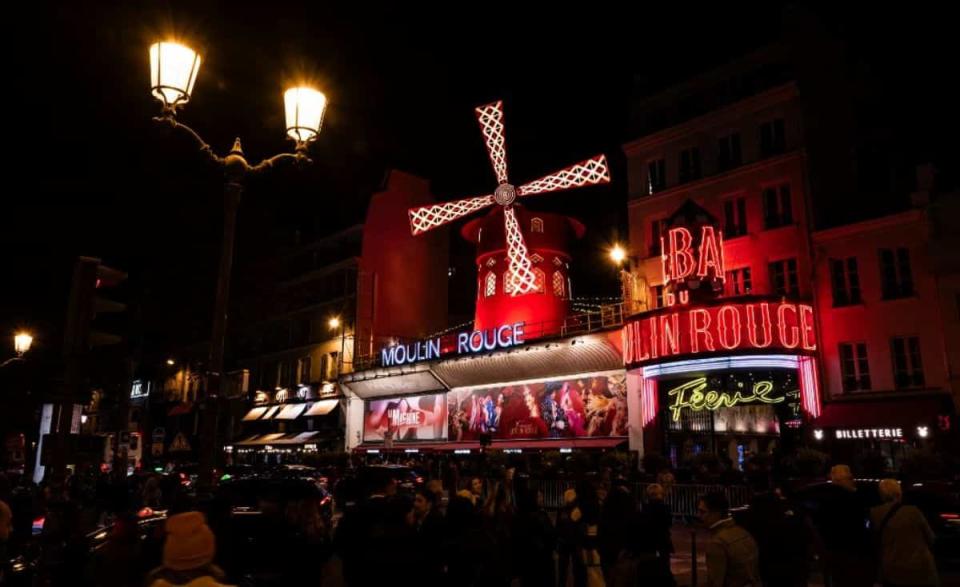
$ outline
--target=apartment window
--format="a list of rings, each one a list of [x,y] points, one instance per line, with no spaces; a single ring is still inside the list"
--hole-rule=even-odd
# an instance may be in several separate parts
[[[857,260],[854,256],[846,259],[831,259],[830,263],[833,300],[834,307],[858,304],[862,302],[861,296]]]
[[[795,258],[769,263],[770,280],[773,293],[777,295],[784,295],[795,296],[799,295],[798,279],[797,274],[797,261]]]
[[[914,336],[896,337],[892,339],[892,348],[895,385],[897,389],[919,388],[924,386],[925,382],[922,365],[919,338]]]
[[[655,302],[655,308],[662,308],[664,305],[664,285],[658,285],[656,286],[652,286],[652,291]]]
[[[767,157],[785,152],[786,147],[785,134],[785,127],[783,118],[778,118],[761,124],[760,129],[760,151],[761,157]]]
[[[729,296],[744,295],[749,294],[752,290],[752,282],[751,269],[747,267],[731,270],[726,273],[725,294]]]
[[[731,169],[738,166],[742,163],[741,146],[739,131],[719,138],[717,142],[717,166],[720,171]]]
[[[865,343],[841,343],[839,347],[842,387],[845,392],[871,390],[871,383]]]
[[[739,197],[724,201],[724,216],[725,220],[724,227],[724,236],[728,238],[733,238],[747,234],[746,197]]]
[[[497,288],[496,283],[496,272],[490,271],[487,275],[485,279],[485,297],[491,297],[496,295]]]
[[[297,384],[308,384],[311,380],[311,374],[312,360],[309,355],[298,360],[298,375]]]
[[[648,162],[648,193],[651,194],[664,189],[666,186],[666,178],[665,159],[659,159]]]
[[[661,254],[662,246],[663,227],[664,221],[662,220],[655,220],[651,222],[649,256],[658,256]]]
[[[701,162],[700,151],[698,147],[691,147],[680,152],[679,167],[679,181],[682,183],[698,179],[702,176],[701,169]]]
[[[909,250],[903,247],[894,249],[880,249],[882,288],[882,295],[884,299],[892,299],[911,296],[914,292],[910,260]]]
[[[543,233],[543,228],[544,226],[542,218],[536,217],[531,219],[531,232],[536,233]]]
[[[764,188],[762,193],[763,198],[765,225],[766,230],[793,224],[791,194],[790,185],[785,183],[780,185]]]

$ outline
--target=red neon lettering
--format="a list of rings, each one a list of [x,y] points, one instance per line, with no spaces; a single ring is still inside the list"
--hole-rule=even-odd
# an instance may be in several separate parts
[[[663,296],[664,307],[670,307],[676,304],[676,297],[673,293],[668,291],[664,291]]]
[[[685,305],[689,303],[689,290],[683,290],[679,292],[678,296],[680,304]]]
[[[698,335],[702,334],[704,338],[704,345],[706,350],[714,351],[713,337],[708,331],[711,320],[710,315],[707,310],[703,309],[690,310],[689,315],[691,334],[691,352],[695,353],[699,352],[699,342]],[[703,325],[698,327],[698,316],[702,316]]]
[[[671,279],[671,272],[668,266],[668,258],[666,253],[666,249],[663,237],[661,235],[660,240],[661,261],[663,281],[666,283]]]
[[[634,331],[634,347],[635,359],[638,361],[650,360],[649,352],[644,347],[643,328],[642,328],[644,321],[639,321],[639,320],[634,323],[635,330]]]
[[[757,339],[757,327],[755,311],[757,305],[751,304],[746,305],[748,339],[751,345],[757,348],[763,348],[771,345],[773,340],[769,303],[764,302],[760,303],[761,313],[761,326],[763,334],[762,342]]]
[[[650,336],[650,345],[649,347],[651,358],[655,359],[659,357],[658,338],[658,321],[656,317],[648,319],[649,334]]]
[[[725,276],[723,264],[715,232],[712,226],[703,226],[701,232],[701,242],[699,254],[700,257],[697,272],[698,277],[706,278],[711,267],[714,272],[714,277],[723,280]]]
[[[795,326],[788,326],[786,318],[786,313],[788,310],[794,312],[794,322],[796,321],[797,313],[797,307],[793,304],[781,304],[777,311],[778,315],[778,326],[781,345],[787,348],[795,348],[800,344],[800,339],[799,329]],[[786,335],[789,327],[790,338]]]
[[[724,245],[723,238],[723,232],[719,230],[719,243],[718,247],[719,251],[719,259],[720,261],[719,272],[717,276],[721,281],[725,283],[726,276],[725,269]]]
[[[660,316],[661,338],[661,355],[666,356],[679,354],[680,350],[679,345],[679,317],[677,313],[674,313],[669,316]]]
[[[696,267],[694,256],[691,249],[692,245],[692,235],[686,228],[678,227],[669,230],[670,253],[671,279],[678,280],[685,278],[693,274]]]
[[[800,325],[802,344],[803,349],[812,351],[817,349],[814,334],[813,308],[808,305],[799,305]]]
[[[621,331],[621,341],[623,358],[625,363],[630,363],[635,361],[633,351],[633,339],[632,334],[633,324],[626,324]]]
[[[720,308],[718,315],[720,345],[729,350],[736,348],[740,345],[741,339],[741,329],[740,316],[736,307],[731,305],[726,305]]]

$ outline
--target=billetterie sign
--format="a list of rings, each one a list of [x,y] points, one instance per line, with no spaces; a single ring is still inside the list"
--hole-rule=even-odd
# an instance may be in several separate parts
[[[447,348],[441,344],[442,337],[436,337],[415,342],[389,345],[381,349],[381,366],[394,366],[438,359],[446,356],[476,353],[513,347],[524,343],[524,321],[487,329],[457,333],[455,346]]]

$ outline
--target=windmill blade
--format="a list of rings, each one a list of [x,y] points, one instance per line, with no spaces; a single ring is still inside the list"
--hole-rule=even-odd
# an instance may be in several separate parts
[[[536,286],[536,278],[532,270],[532,266],[524,240],[514,210],[513,206],[505,206],[504,211],[505,229],[509,267],[506,288],[511,296],[523,295],[534,291]]]
[[[605,155],[601,154],[520,186],[518,190],[518,196],[525,196],[552,192],[590,185],[609,183],[610,177],[608,164]]]
[[[471,213],[494,204],[493,195],[478,196],[444,203],[408,209],[412,235],[418,235]]]
[[[502,100],[493,103],[481,106],[475,109],[493,169],[499,184],[508,182],[503,117]]]

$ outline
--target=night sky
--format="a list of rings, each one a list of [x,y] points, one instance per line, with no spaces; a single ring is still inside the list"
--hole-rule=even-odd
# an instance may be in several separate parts
[[[509,171],[518,184],[602,151],[613,160],[613,185],[541,197],[529,203],[532,208],[571,213],[586,222],[589,232],[576,254],[578,295],[616,295],[615,274],[601,256],[604,246],[625,234],[625,172],[620,145],[633,137],[628,126],[631,94],[663,87],[779,38],[784,29],[784,9],[774,4],[638,5],[634,10],[588,2],[576,11],[555,2],[532,14],[485,3],[468,3],[444,14],[420,8],[321,2],[187,3],[61,2],[39,7],[41,13],[7,20],[7,27],[26,37],[13,58],[23,78],[6,113],[6,141],[19,147],[8,163],[1,238],[8,262],[0,300],[0,334],[24,324],[39,332],[38,345],[58,347],[73,257],[94,255],[131,273],[130,295],[141,309],[149,345],[158,349],[204,338],[207,334],[220,237],[221,179],[181,137],[167,135],[149,121],[159,107],[149,94],[147,46],[171,31],[201,50],[204,58],[193,97],[179,117],[198,131],[223,155],[238,135],[251,162],[292,147],[284,140],[281,92],[289,80],[312,79],[331,99],[321,136],[311,151],[315,164],[302,170],[282,169],[250,184],[241,207],[237,266],[297,229],[316,236],[362,221],[367,199],[392,166],[429,178],[439,200],[490,192],[496,186],[471,108],[499,98],[505,101]],[[868,78],[877,103],[876,127],[893,137],[902,161],[934,160],[955,174],[956,95],[951,88],[956,69],[946,26],[954,20],[911,3],[912,13],[819,10],[825,30],[848,43],[857,74]],[[455,287],[473,288],[471,250],[454,235]]]

